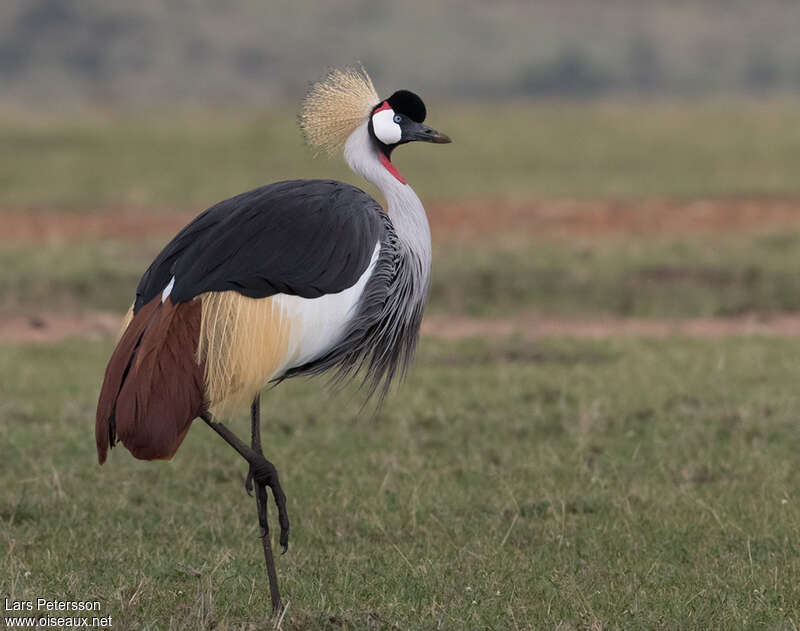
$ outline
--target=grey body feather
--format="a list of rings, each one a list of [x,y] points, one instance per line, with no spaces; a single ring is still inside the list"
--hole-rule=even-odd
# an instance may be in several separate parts
[[[404,374],[416,346],[428,282],[419,272],[423,266],[417,255],[398,234],[395,226],[378,202],[361,190],[341,182],[310,180],[281,182],[250,191],[215,205],[187,226],[161,252],[139,282],[134,312],[158,294],[174,275],[173,301],[184,302],[208,291],[234,291],[253,298],[263,298],[281,293],[310,298],[341,291],[354,285],[366,269],[376,244],[380,243],[380,253],[343,335],[321,357],[289,370],[275,380],[304,375],[317,375],[332,370],[334,382],[340,382],[363,369],[369,397],[379,391],[383,398],[395,376]]]
[[[290,370],[280,379],[302,375],[317,375],[334,369],[333,383],[341,383],[362,370],[369,397],[378,392],[382,399],[388,392],[394,377],[398,374],[403,378],[413,357],[419,333],[428,286],[418,286],[422,279],[413,271],[421,265],[416,256],[398,236],[388,216],[384,215],[385,231],[381,240],[378,260],[359,300],[355,315],[349,323],[343,336],[325,355],[305,365]]]

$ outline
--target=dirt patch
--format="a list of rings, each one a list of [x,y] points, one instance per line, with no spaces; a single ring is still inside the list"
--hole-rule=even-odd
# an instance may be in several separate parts
[[[681,201],[655,199],[638,201],[530,201],[522,202],[472,201],[430,204],[428,208],[434,235],[439,238],[452,237],[465,240],[484,239],[487,235],[508,234],[526,236],[611,236],[761,231],[790,227],[800,227],[800,200],[748,200],[744,199]]]
[[[597,339],[613,337],[639,337],[660,338],[672,336],[700,337],[751,336],[759,335],[774,336],[800,336],[800,314],[765,317],[748,315],[726,318],[650,319],[602,317],[579,319],[564,319],[528,314],[506,319],[477,319],[465,317],[427,316],[423,323],[422,334],[427,336],[453,340],[474,337],[500,337],[519,336],[525,339],[555,337],[571,337]],[[118,334],[122,315],[104,312],[90,312],[70,315],[50,313],[0,316],[0,342],[53,342],[72,337],[101,338]]]
[[[21,315],[0,316],[0,342],[53,342],[70,337],[81,337],[98,338],[114,335],[119,331],[122,315],[104,312],[92,312],[71,315],[48,313]]]
[[[153,235],[174,234],[194,217],[196,213],[184,212],[167,209],[114,207],[80,214],[39,207],[20,208],[0,211],[0,241],[21,242],[27,243],[45,241],[78,241],[86,239],[137,239]]]
[[[674,201],[657,199],[638,201],[534,201],[515,202],[492,200],[468,200],[456,202],[431,202],[427,204],[433,234],[435,239],[481,240],[493,235],[540,236],[599,236],[663,234],[683,234],[706,232],[760,231],[800,227],[800,200],[740,199],[722,200]],[[42,207],[0,209],[0,240],[7,241],[80,240],[90,238],[138,239],[143,237],[174,234],[203,209],[109,207],[81,213],[70,213]]]

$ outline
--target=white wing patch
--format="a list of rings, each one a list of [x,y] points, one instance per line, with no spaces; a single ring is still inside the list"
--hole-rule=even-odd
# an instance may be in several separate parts
[[[399,142],[402,136],[402,131],[399,124],[394,122],[394,117],[395,113],[392,109],[388,108],[379,111],[373,115],[372,119],[375,136],[382,142],[387,145],[391,145]]]
[[[175,280],[175,276],[173,276],[170,281],[167,285],[162,292],[161,298],[161,302],[164,303],[171,293],[174,286]]]
[[[289,343],[286,355],[279,369],[274,372],[273,377],[283,373],[288,369],[300,366],[321,357],[339,341],[354,314],[366,284],[373,272],[380,252],[380,243],[377,243],[367,268],[354,285],[338,293],[325,295],[312,299],[279,293],[273,298],[274,304],[282,310],[289,323]]]

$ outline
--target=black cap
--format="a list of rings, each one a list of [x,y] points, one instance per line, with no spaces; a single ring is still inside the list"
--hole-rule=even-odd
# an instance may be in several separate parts
[[[386,100],[395,112],[406,116],[417,123],[421,123],[425,120],[426,114],[426,108],[421,98],[413,92],[406,90],[399,90]]]

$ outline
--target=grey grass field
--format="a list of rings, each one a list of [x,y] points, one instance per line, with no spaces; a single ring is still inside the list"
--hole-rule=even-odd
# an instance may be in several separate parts
[[[432,102],[429,123],[447,132],[455,141],[448,148],[412,147],[398,151],[394,161],[424,198],[602,198],[681,197],[751,195],[798,195],[800,187],[794,167],[800,157],[800,113],[790,100],[767,101],[662,103],[646,101],[575,104],[563,103],[460,105]],[[292,112],[187,114],[169,116],[112,114],[58,118],[7,116],[0,120],[0,204],[47,204],[83,212],[109,204],[206,205],[273,180],[330,176],[364,186],[340,161],[318,158],[304,145]]]
[[[293,383],[269,392],[264,399],[267,448],[282,472],[294,526],[291,549],[277,562],[289,608],[285,629],[489,629],[586,628],[669,629],[796,628],[800,611],[800,527],[796,374],[800,344],[789,340],[765,339],[578,342],[558,339],[533,345],[514,340],[441,343],[424,339],[418,364],[405,388],[377,413],[360,413],[357,393],[347,390],[322,405],[317,383]],[[268,603],[252,500],[244,494],[242,462],[201,424],[195,426],[173,462],[141,463],[117,449],[104,469],[96,467],[90,423],[109,342],[73,341],[50,346],[5,345],[0,361],[4,455],[0,471],[2,539],[0,590],[17,600],[52,594],[67,599],[97,599],[119,629],[264,629]]]
[[[547,238],[532,234],[523,238],[487,238],[478,246],[443,237],[434,246],[437,256],[434,263],[429,313],[478,317],[504,317],[522,311],[567,317],[599,315],[647,317],[720,317],[754,313],[765,315],[800,311],[800,276],[797,265],[800,231],[794,228],[740,233],[667,236]],[[67,312],[99,310],[124,313],[129,306],[140,275],[171,235],[164,234],[126,240],[87,238],[76,242],[55,240],[41,247],[0,241],[0,315],[19,312],[34,313],[45,304],[47,310]]]
[[[708,338],[531,339],[521,336],[445,340],[424,336],[408,378],[376,409],[355,386],[332,394],[321,380],[287,382],[263,394],[264,449],[281,473],[292,521],[291,550],[277,562],[287,612],[279,627],[285,630],[621,629],[797,629],[800,625],[800,389],[800,339],[774,335]],[[245,494],[243,461],[202,423],[196,423],[173,461],[148,463],[118,448],[102,468],[96,464],[93,415],[113,336],[97,334],[48,342],[0,341],[0,599],[98,600],[116,629],[251,631],[273,628],[254,501]],[[192,113],[164,118],[104,114],[71,119],[16,116],[0,121],[0,319],[125,311],[142,271],[171,235],[155,230],[113,235],[52,233],[13,239],[4,230],[30,210],[75,219],[139,208],[166,214],[201,210],[227,196],[282,177],[339,177],[355,182],[338,163],[311,157],[287,113]],[[432,107],[430,121],[456,139],[448,149],[398,152],[397,163],[425,200],[493,206],[493,200],[597,200],[598,204],[643,200],[785,200],[790,207],[799,194],[800,114],[791,101],[663,104],[646,102]],[[434,268],[429,313],[438,318],[509,319],[521,314],[554,318],[674,318],[793,315],[800,313],[800,224],[788,213],[783,223],[678,231],[539,233],[534,225],[464,238],[458,226],[434,221]],[[249,421],[242,415],[229,420],[244,435]]]
[[[0,630],[88,628],[128,631],[800,631],[800,27],[800,4],[783,0],[451,2],[358,0],[273,2],[208,0],[3,0],[0,4],[0,616]],[[245,493],[246,464],[205,422],[195,423],[170,461],[141,462],[120,444],[99,467],[94,433],[98,399],[121,320],[153,258],[188,221],[218,202],[278,180],[341,179],[392,205],[393,232],[367,284],[351,275],[371,257],[381,222],[350,218],[345,204],[362,197],[324,184],[271,189],[299,218],[210,215],[230,235],[189,249],[176,268],[150,275],[154,297],[168,280],[173,299],[214,288],[290,287],[304,296],[323,294],[331,312],[300,307],[289,329],[276,316],[264,332],[246,299],[212,298],[198,319],[211,380],[236,388],[258,355],[317,356],[323,346],[352,350],[357,334],[335,341],[337,318],[361,330],[374,313],[396,311],[400,322],[415,319],[427,276],[427,232],[414,196],[397,182],[406,179],[424,203],[432,237],[430,292],[415,362],[379,407],[353,382],[336,391],[323,377],[265,386],[261,395],[263,454],[278,467],[291,521],[290,549],[276,563],[284,610],[274,617],[255,501]],[[154,384],[136,409],[213,399],[211,383],[164,398],[157,392],[193,352],[196,310],[187,304],[180,317],[170,311],[136,341],[138,357],[166,359],[155,370],[114,361],[107,381]],[[384,366],[391,341],[408,339],[402,324],[364,337]],[[348,161],[312,149],[350,134]],[[251,429],[246,409],[221,418],[241,438]],[[213,357],[232,346],[244,348],[236,369]],[[389,258],[394,259],[390,296],[377,303]],[[232,258],[253,269],[248,281],[231,280]],[[257,247],[284,273],[262,273]],[[276,509],[269,501],[273,546],[278,551]],[[371,141],[351,134],[368,118]],[[345,308],[365,286],[358,314]],[[67,608],[80,602],[97,603],[89,612]],[[227,312],[242,326],[219,322]]]

